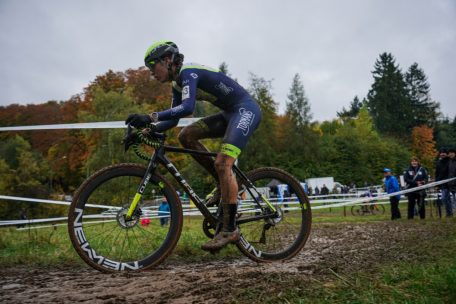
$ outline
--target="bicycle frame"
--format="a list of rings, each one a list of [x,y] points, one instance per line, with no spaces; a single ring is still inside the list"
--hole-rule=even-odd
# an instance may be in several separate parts
[[[210,211],[198,196],[165,154],[167,152],[172,152],[196,155],[201,155],[213,157],[217,157],[217,153],[211,152],[194,150],[170,146],[160,143],[151,157],[144,176],[139,186],[127,213],[125,218],[130,219],[134,213],[148,183],[158,164],[161,164],[168,170],[189,196],[199,210],[207,220],[213,224],[216,224],[218,220]],[[251,181],[247,177],[234,163],[233,165],[233,171],[247,184],[246,188],[258,206],[262,209],[264,209],[258,201],[258,196],[262,199],[273,212],[271,214],[267,214],[245,217],[237,221],[238,224],[254,221],[264,218],[264,219],[272,217],[276,214],[277,210],[255,187]],[[253,195],[252,189],[256,192],[257,196]]]

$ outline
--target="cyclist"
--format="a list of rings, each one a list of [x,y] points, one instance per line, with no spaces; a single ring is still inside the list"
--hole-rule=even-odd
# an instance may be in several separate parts
[[[153,44],[147,49],[144,60],[146,65],[155,79],[163,83],[172,82],[172,99],[171,108],[164,111],[148,114],[130,114],[125,122],[135,127],[148,127],[157,132],[161,132],[176,126],[180,118],[185,117],[193,113],[195,106],[198,89],[213,95],[217,99],[212,103],[221,109],[220,113],[206,117],[182,129],[179,135],[179,140],[185,148],[206,151],[208,150],[198,141],[202,139],[223,137],[221,149],[216,158],[192,155],[194,159],[206,169],[216,180],[220,188],[223,219],[222,229],[213,239],[202,245],[202,249],[212,251],[220,249],[228,244],[238,242],[240,235],[236,222],[238,186],[232,170],[232,166],[261,120],[261,113],[259,105],[252,98],[247,91],[231,78],[215,69],[194,63],[183,64],[184,55],[180,53],[176,44],[170,41],[162,40]]]

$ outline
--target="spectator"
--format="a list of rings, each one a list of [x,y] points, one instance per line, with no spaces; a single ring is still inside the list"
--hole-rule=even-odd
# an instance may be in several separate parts
[[[439,160],[437,161],[435,173],[435,180],[440,181],[448,179],[449,173],[449,165],[448,150],[442,147],[439,151]],[[439,185],[441,192],[442,197],[442,201],[445,206],[446,212],[446,217],[453,217],[453,210],[450,199],[450,194],[449,190],[448,183],[444,183],[446,184]]]
[[[27,220],[26,211],[26,210],[22,208],[20,214],[20,220]],[[24,223],[20,224],[19,225],[18,223],[17,228],[23,228],[27,225]]]
[[[158,210],[158,215],[160,219],[160,222],[161,226],[164,226],[168,224],[170,212],[169,206],[166,200],[164,199],[161,203]]]
[[[329,190],[324,183],[323,185],[320,192],[322,196],[323,195],[327,195],[329,194]]]
[[[456,150],[455,148],[451,148],[448,155],[449,157],[449,163],[448,170],[449,170],[448,174],[448,178],[452,178],[456,177],[456,157],[455,159],[456,154]],[[448,183],[450,193],[452,198],[453,206],[454,207],[456,203],[456,179]]]
[[[311,186],[310,185],[308,188],[308,195],[310,196],[314,193],[312,192],[313,190]]]
[[[384,168],[383,171],[385,179],[384,181],[385,189],[385,190],[388,194],[400,191],[400,188],[397,180],[395,176],[392,175],[392,171],[388,168]],[[389,198],[391,207],[391,219],[393,220],[402,218],[401,217],[400,211],[399,209],[399,205],[400,195],[396,195]]]
[[[428,179],[428,175],[426,169],[422,167],[419,161],[415,156],[411,158],[409,169],[405,170],[403,174],[407,189],[416,187],[424,185]],[[418,191],[405,194],[408,198],[408,219],[413,219],[415,212],[415,205],[419,206],[418,207],[419,213],[421,219],[425,219],[425,202],[426,190],[418,190]]]
[[[320,190],[317,185],[315,188],[315,194],[317,197],[320,193]]]

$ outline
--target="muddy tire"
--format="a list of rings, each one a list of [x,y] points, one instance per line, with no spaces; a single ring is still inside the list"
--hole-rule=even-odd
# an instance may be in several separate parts
[[[80,257],[89,265],[98,270],[106,272],[143,270],[159,264],[173,251],[181,234],[183,217],[181,203],[172,185],[162,176],[158,174],[153,174],[138,204],[140,209],[130,220],[125,217],[126,212],[146,171],[146,167],[136,164],[120,164],[105,168],[95,173],[84,182],[77,191],[69,209],[68,224],[69,235],[73,246]],[[166,206],[159,210],[159,206],[166,199],[170,210],[166,212]]]
[[[264,196],[270,196],[266,199],[277,209],[277,216],[273,218],[265,219],[242,223],[242,219],[249,216],[264,214],[268,209],[264,201],[260,204],[267,208],[262,210],[252,203],[252,194],[244,187],[244,191],[240,191],[241,197],[246,196],[245,200],[241,200],[238,213],[240,214],[238,221],[241,234],[241,239],[236,245],[242,253],[251,259],[258,262],[271,262],[289,259],[298,254],[305,244],[310,234],[312,217],[309,201],[300,183],[292,176],[281,169],[266,167],[268,168],[260,168],[247,173],[247,177]]]

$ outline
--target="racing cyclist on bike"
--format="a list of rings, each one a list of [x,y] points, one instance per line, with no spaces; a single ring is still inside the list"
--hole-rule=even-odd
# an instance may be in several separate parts
[[[155,43],[148,48],[145,55],[145,64],[150,70],[154,78],[162,83],[172,82],[172,99],[171,108],[164,111],[147,114],[130,114],[125,122],[135,127],[148,127],[157,132],[162,132],[178,125],[179,119],[190,115],[194,112],[198,89],[210,94],[217,99],[212,103],[221,109],[220,113],[206,117],[182,129],[179,135],[179,140],[185,148],[204,151],[209,151],[198,141],[207,138],[216,138],[223,137],[221,149],[214,161],[213,157],[192,155],[194,159],[208,171],[216,180],[220,188],[223,219],[222,229],[213,239],[202,245],[202,249],[212,251],[218,250],[230,243],[236,243],[241,236],[236,224],[238,187],[237,182],[232,170],[232,166],[261,120],[261,113],[259,105],[252,98],[247,91],[231,78],[215,69],[193,63],[183,64],[184,55],[180,53],[176,44],[170,41],[162,40]]]

